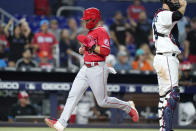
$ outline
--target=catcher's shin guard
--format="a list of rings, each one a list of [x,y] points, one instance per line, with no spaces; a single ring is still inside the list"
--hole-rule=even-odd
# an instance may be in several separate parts
[[[161,97],[160,95],[160,98],[158,106],[158,111],[159,121],[160,127],[160,131],[163,131],[162,127],[163,129],[163,103],[165,99],[165,97]]]
[[[167,94],[165,98],[163,111],[163,128],[165,128],[165,131],[171,131],[172,129],[172,123],[173,113],[176,107],[178,102],[180,99],[180,91],[178,87],[175,87],[171,89]]]

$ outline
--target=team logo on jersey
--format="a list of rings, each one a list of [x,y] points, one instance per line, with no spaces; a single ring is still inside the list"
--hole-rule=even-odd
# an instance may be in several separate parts
[[[106,39],[105,38],[104,43],[106,46],[109,46],[109,41],[110,40]]]

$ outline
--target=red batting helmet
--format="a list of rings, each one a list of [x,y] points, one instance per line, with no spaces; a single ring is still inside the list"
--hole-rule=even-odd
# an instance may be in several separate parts
[[[101,18],[100,12],[99,9],[95,8],[89,8],[85,10],[84,9],[83,18],[82,16],[81,20],[88,20],[90,21],[86,24],[86,28],[90,29],[94,28]]]

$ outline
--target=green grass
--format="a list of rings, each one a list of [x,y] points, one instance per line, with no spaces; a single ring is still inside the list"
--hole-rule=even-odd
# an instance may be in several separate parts
[[[97,128],[99,129],[91,128],[67,128],[66,131],[158,131],[158,129],[111,129]],[[47,128],[23,128],[11,127],[13,128],[5,127],[0,127],[0,131],[54,131],[53,129]],[[196,130],[180,129],[176,130],[174,131],[196,131]]]

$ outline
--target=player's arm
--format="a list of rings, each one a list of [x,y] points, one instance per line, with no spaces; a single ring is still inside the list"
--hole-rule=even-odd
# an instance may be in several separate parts
[[[180,4],[181,7],[176,11],[173,13],[172,17],[172,21],[177,21],[181,19],[184,15],[186,8],[187,4],[186,0],[179,0]]]
[[[94,52],[101,55],[108,56],[110,53],[110,49],[103,47],[95,45],[94,49],[93,50]]]
[[[78,35],[77,39],[84,45],[82,46],[85,46],[88,50],[93,51],[98,54],[106,56],[109,55],[110,51],[110,48],[108,44],[106,42],[106,44],[102,41],[106,40],[104,39],[99,40],[103,42],[99,44],[101,45],[100,46],[96,44],[96,42],[94,38],[92,36]]]
[[[183,16],[184,14],[186,9],[187,3],[187,1],[185,0],[179,0],[180,6],[181,6],[178,10]]]

